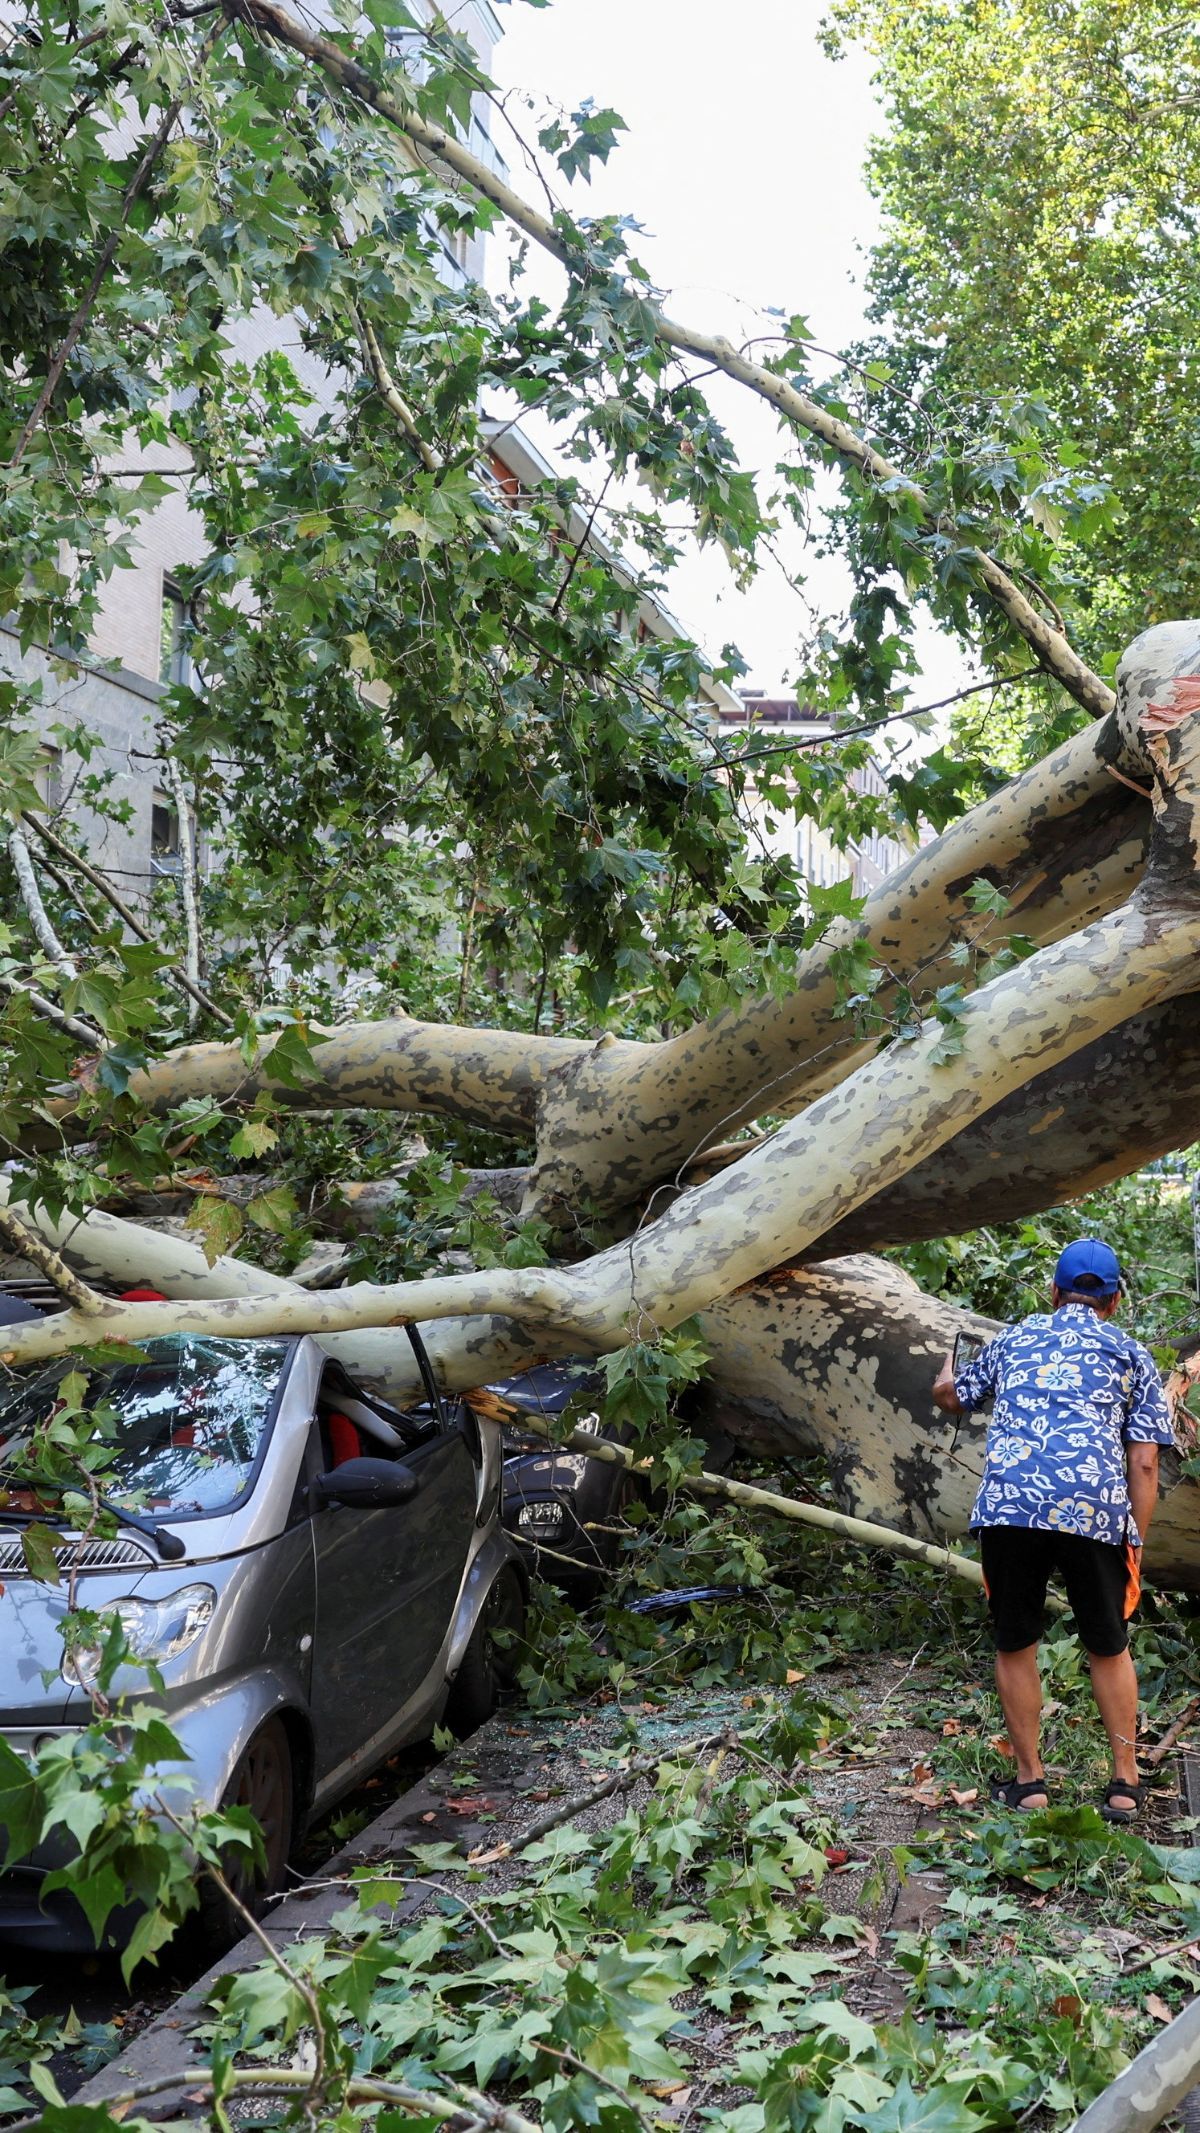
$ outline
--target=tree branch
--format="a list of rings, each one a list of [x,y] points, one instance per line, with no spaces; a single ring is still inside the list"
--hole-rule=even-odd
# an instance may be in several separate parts
[[[49,1280],[74,1310],[89,1318],[105,1310],[106,1300],[73,1272],[59,1254],[9,1206],[0,1206],[0,1237],[17,1256],[27,1261]]]
[[[687,1492],[722,1499],[747,1508],[766,1511],[792,1522],[807,1524],[856,1543],[906,1555],[946,1571],[982,1589],[983,1575],[979,1564],[957,1552],[877,1524],[703,1470],[680,1476],[677,1485]],[[654,1461],[638,1457],[625,1446],[578,1429],[560,1438],[549,1424],[523,1408],[518,1410],[486,1391],[473,1393],[468,1404],[486,1419],[516,1421],[522,1431],[550,1440],[557,1449],[578,1452],[635,1472],[648,1472]]]
[[[187,1026],[193,1028],[197,1019],[200,970],[200,936],[197,898],[196,853],[191,811],[180,766],[174,755],[167,754],[163,758],[166,779],[174,798],[179,826],[181,873],[181,889],[185,921],[186,943],[186,965],[184,973],[188,995]]]
[[[104,877],[42,820],[29,811],[24,818],[42,840],[99,892],[135,937],[152,946],[158,946],[155,936]],[[185,972],[172,967],[165,973],[170,980],[185,991],[216,1020],[231,1029],[235,1027],[234,1018],[220,1008],[208,993],[193,982]]]
[[[320,68],[331,80],[400,130],[431,157],[448,166],[578,279],[589,273],[588,259],[563,218],[549,218],[535,209],[451,133],[424,120],[416,109],[399,101],[327,37],[302,25],[274,0],[229,0],[230,11],[248,18]],[[778,408],[781,413],[873,483],[896,483],[906,488],[929,525],[935,523],[928,498],[920,486],[849,427],[776,374],[741,353],[725,337],[702,334],[656,312],[654,330],[662,344],[700,357]],[[1094,716],[1104,716],[1114,707],[1114,692],[1081,660],[1062,634],[1042,618],[1002,566],[981,549],[968,550],[982,584],[1023,638],[1033,647],[1044,667]]]
[[[105,1047],[103,1038],[98,1030],[66,1012],[34,987],[23,981],[6,975],[0,975],[0,987],[11,995],[24,996],[38,1015],[84,1043],[89,1049],[102,1051]]]
[[[186,99],[182,94],[170,101],[121,197],[115,225],[101,249],[88,287],[70,322],[11,455],[8,466],[15,467],[21,462],[46,412],[70,355],[79,341],[126,230],[130,212],[155,167]],[[208,34],[201,49],[201,64],[226,26],[222,23]]]
[[[37,939],[48,959],[68,982],[78,977],[77,966],[58,939],[43,902],[23,830],[17,823],[9,833],[8,848],[25,908]]]
[[[366,362],[380,394],[427,470],[432,473],[439,472],[444,463],[440,454],[420,433],[412,410],[396,385],[374,330],[369,321],[356,307],[352,307],[352,316],[363,347]]]

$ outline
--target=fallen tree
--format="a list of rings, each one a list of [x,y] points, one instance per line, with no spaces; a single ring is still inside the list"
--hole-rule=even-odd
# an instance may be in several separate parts
[[[394,1285],[359,1284],[317,1295],[242,1275],[236,1294],[167,1303],[113,1302],[69,1279],[67,1311],[8,1335],[8,1360],[18,1364],[102,1337],[139,1340],[165,1328],[236,1335],[315,1331],[398,1387],[395,1367],[381,1369],[390,1325],[441,1322],[433,1352],[447,1384],[470,1385],[512,1363],[514,1353],[603,1353],[644,1328],[665,1329],[701,1312],[712,1350],[714,1380],[759,1413],[805,1432],[830,1452],[839,1486],[856,1508],[936,1534],[963,1530],[979,1468],[979,1429],[931,1431],[928,1392],[946,1314],[898,1277],[778,1273],[990,1114],[998,1104],[1188,987],[1200,945],[1200,716],[1174,704],[1170,685],[1181,664],[1200,664],[1200,646],[1190,631],[1151,631],[1126,654],[1119,674],[1127,732],[1140,734],[1144,764],[1154,779],[1153,824],[1145,870],[1127,903],[983,984],[962,1006],[962,1045],[946,1056],[938,1023],[870,1058],[714,1178],[681,1193],[607,1249],[569,1265],[471,1271]],[[184,1287],[188,1274],[133,1227],[111,1224],[96,1236],[127,1274]],[[1163,1574],[1200,1583],[1190,1484],[1155,1530]],[[618,1169],[619,1110],[605,1125]],[[476,1033],[477,1073],[486,1072],[486,1033]]]
[[[470,66],[434,32],[420,96],[379,37],[316,34],[270,0],[245,0],[196,32],[187,9],[167,7],[166,30],[196,62],[173,106],[159,108],[158,12],[121,49],[97,36],[66,120],[45,105],[34,46],[14,64],[24,172],[50,149],[85,236],[48,261],[62,337],[47,364],[37,323],[8,322],[15,349],[4,499],[20,567],[0,584],[29,643],[78,649],[120,550],[110,526],[154,507],[162,418],[147,411],[164,377],[194,399],[176,411],[190,494],[208,544],[195,581],[199,679],[168,700],[163,760],[227,828],[233,857],[209,890],[227,960],[207,970],[191,886],[172,945],[48,819],[30,732],[4,733],[28,963],[6,976],[8,1239],[60,1282],[68,1309],[5,1335],[10,1364],[164,1330],[312,1333],[399,1395],[413,1388],[403,1322],[420,1319],[445,1384],[472,1387],[539,1355],[602,1352],[699,1317],[715,1388],[746,1433],[777,1450],[820,1445],[848,1506],[932,1540],[963,1529],[978,1461],[978,1433],[947,1433],[926,1392],[956,1319],[894,1272],[844,1254],[1050,1205],[1197,1136],[1196,997],[1200,627],[1166,623],[1128,648],[1113,690],[1081,660],[1031,565],[1048,566],[1034,473],[1005,513],[954,491],[954,452],[917,480],[792,375],[668,317],[613,226],[531,207],[459,138]],[[656,496],[638,530],[662,561],[664,499],[743,556],[770,531],[681,358],[714,367],[778,409],[792,470],[837,462],[881,572],[926,586],[938,617],[968,635],[984,611],[998,686],[1028,657],[1091,721],[943,828],[855,911],[746,863],[736,805],[761,763],[697,720],[695,647],[646,652],[621,629],[631,581],[562,528],[574,495],[497,504],[477,483],[479,391],[531,383]],[[288,1112],[429,1118],[504,1143],[505,1185],[548,1253],[315,1292],[222,1251],[219,1220],[193,1245],[93,1208],[117,1184],[177,1183],[219,1217],[206,1136],[247,1160],[272,1147]],[[468,1006],[479,965],[535,914],[531,1029],[401,1011],[377,973],[423,853],[428,921],[403,991],[420,996],[467,822],[457,1003]],[[567,276],[561,315],[449,305],[428,260],[428,225],[475,227],[488,206],[553,255]],[[274,358],[240,372],[213,320],[293,310],[307,352],[339,383],[320,413]],[[322,956],[371,972],[382,1011],[336,1027],[312,1011]],[[864,710],[895,717],[897,663],[877,631],[843,650]],[[1160,1575],[1198,1582],[1191,1484],[1176,1489],[1154,1533]],[[258,1012],[280,907],[301,973],[297,1012]],[[92,195],[78,173],[103,152],[105,112],[137,136],[125,184]],[[572,1035],[543,1028],[546,993],[567,962],[603,972],[608,991],[573,995]],[[153,361],[127,384],[128,319],[156,321]],[[357,1213],[367,1226],[397,1204],[386,1174],[365,1179]],[[788,800],[820,813],[820,774],[792,758]],[[253,152],[249,109],[288,152],[270,172]],[[168,1304],[114,1302],[100,1280],[161,1288]],[[645,981],[646,1010],[609,1005],[620,972]],[[235,267],[221,234],[234,195],[248,236]],[[210,197],[187,142],[204,137],[222,180]],[[9,681],[4,707],[31,718],[41,698]],[[406,210],[381,210],[378,168]]]

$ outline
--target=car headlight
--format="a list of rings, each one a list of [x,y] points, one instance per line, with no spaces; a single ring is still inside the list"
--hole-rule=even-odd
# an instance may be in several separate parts
[[[103,1607],[103,1617],[120,1621],[132,1657],[158,1663],[170,1660],[188,1648],[207,1627],[216,1605],[216,1592],[209,1584],[189,1584],[161,1600],[119,1599]],[[68,1685],[89,1688],[95,1680],[101,1657],[101,1648],[99,1644],[78,1647],[64,1656],[61,1672]]]
[[[560,1533],[566,1521],[566,1512],[562,1503],[548,1502],[524,1504],[517,1516],[517,1529],[525,1538],[550,1540]]]

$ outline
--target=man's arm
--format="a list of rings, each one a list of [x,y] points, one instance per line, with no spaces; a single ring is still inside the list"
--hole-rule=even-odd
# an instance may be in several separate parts
[[[953,1366],[953,1354],[947,1354],[932,1389],[932,1400],[944,1411],[955,1416],[970,1412],[984,1404],[996,1389],[998,1360],[1003,1334],[984,1346],[973,1362],[955,1374]]]
[[[1173,1443],[1170,1415],[1158,1370],[1150,1353],[1139,1344],[1135,1347],[1133,1378],[1129,1412],[1124,1429],[1127,1480],[1132,1516],[1142,1540],[1144,1540],[1157,1503],[1160,1445]]]
[[[940,1372],[933,1385],[932,1396],[936,1405],[944,1411],[953,1415],[959,1415],[966,1411],[959,1399],[955,1386],[952,1353],[947,1353]]]
[[[1159,1473],[1159,1447],[1157,1443],[1132,1441],[1126,1447],[1127,1478],[1130,1501],[1134,1522],[1144,1544],[1157,1501]]]

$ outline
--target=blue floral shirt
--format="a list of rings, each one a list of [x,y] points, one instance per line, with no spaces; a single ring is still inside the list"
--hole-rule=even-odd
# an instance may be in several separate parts
[[[987,1526],[1017,1526],[1079,1535],[1110,1543],[1140,1545],[1127,1488],[1125,1448],[1130,1442],[1173,1443],[1166,1400],[1153,1358],[1137,1341],[1085,1305],[1068,1303],[1052,1314],[1035,1314],[998,1335],[954,1381],[961,1405],[976,1409],[994,1396],[994,1411],[988,1427],[985,1469],[970,1520],[972,1530]]]

